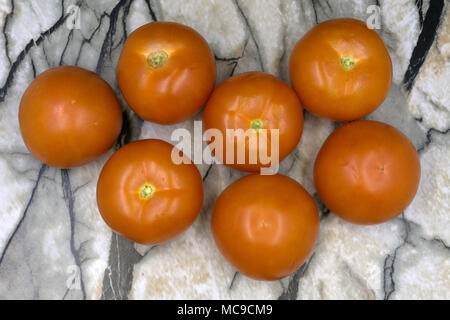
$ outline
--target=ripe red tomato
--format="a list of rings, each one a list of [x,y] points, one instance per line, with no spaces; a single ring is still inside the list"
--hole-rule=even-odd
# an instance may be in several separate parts
[[[353,19],[346,18],[326,21],[312,28],[296,45],[291,55],[289,68],[292,85],[305,108],[313,114],[339,121],[348,121],[362,118],[376,109],[386,97],[390,88],[392,77],[392,64],[387,50],[380,36],[374,30],[368,29],[364,22]]]
[[[312,198],[302,186],[291,178],[280,175],[262,175],[252,174],[238,180],[226,188],[216,201],[212,217],[212,231],[216,245],[227,260],[240,272],[249,277],[260,280],[275,280],[285,277],[300,267],[310,254],[318,237],[319,225],[319,219],[318,212]]]
[[[216,78],[216,67],[214,55],[208,44],[201,35],[189,27],[171,22],[152,22],[141,27],[130,34],[125,43],[120,56],[117,67],[117,76],[120,89],[125,99],[129,105],[142,119],[162,124],[170,124],[186,120],[202,109],[214,87]]]
[[[314,179],[317,191],[326,206],[333,212],[342,218],[350,222],[360,224],[374,224],[384,222],[395,217],[405,209],[413,199],[418,188],[420,177],[420,161],[414,146],[406,136],[392,126],[379,122],[366,120],[348,123],[337,129],[327,138],[319,152],[315,162],[314,171]]]
[[[26,146],[33,155],[44,163],[54,167],[67,168],[79,166],[94,160],[111,148],[120,133],[122,125],[122,114],[120,106],[113,91],[107,83],[95,73],[78,67],[70,66],[61,66],[45,71],[33,80],[24,93],[19,108],[19,121],[22,137]]]
[[[196,166],[190,162],[179,164],[173,163],[171,157],[173,146],[166,142],[154,139],[148,139],[129,143],[117,151],[107,162],[101,172],[97,187],[97,199],[99,211],[107,224],[118,233],[136,242],[149,245],[162,243],[175,237],[188,228],[194,221],[202,207],[203,197],[203,188],[201,176]]]
[[[251,128],[251,133],[256,135],[257,140],[261,129],[267,129],[267,139],[261,138],[261,141],[267,140],[267,155],[272,153],[270,129],[279,129],[279,158],[280,162],[295,149],[301,137],[303,128],[303,116],[300,102],[294,91],[286,84],[273,76],[262,72],[247,72],[228,79],[220,84],[212,94],[205,108],[203,118],[205,130],[212,129],[217,129],[221,132],[224,139],[221,143],[222,152],[216,150],[215,155],[223,163],[235,169],[245,171],[257,171],[264,167],[270,167],[271,163],[267,164],[260,162],[261,145],[249,143],[250,139],[235,139],[234,148],[234,158],[233,163],[226,163],[227,146],[225,141],[227,129],[241,129],[245,131]],[[237,160],[239,148],[245,149],[245,163],[239,164]],[[255,163],[250,163],[249,152],[254,147],[258,155]]]

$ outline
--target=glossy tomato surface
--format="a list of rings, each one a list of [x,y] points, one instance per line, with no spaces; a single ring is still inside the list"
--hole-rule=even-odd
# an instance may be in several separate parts
[[[122,123],[122,114],[120,106],[112,89],[103,79],[93,72],[75,66],[61,66],[45,71],[33,80],[24,93],[21,100],[19,110],[19,121],[22,137],[26,146],[35,157],[50,166],[62,168],[69,168],[79,166],[94,160],[112,147],[121,131]]]
[[[142,119],[162,124],[171,124],[186,120],[202,109],[214,87],[216,78],[216,67],[214,55],[208,44],[202,36],[190,27],[171,22],[152,22],[141,27],[130,34],[125,43],[120,56],[117,67],[117,77],[121,92],[129,105]]]
[[[118,233],[136,242],[149,245],[158,244],[172,239],[188,228],[194,221],[202,207],[203,197],[203,190],[202,179],[196,166],[189,161],[181,164],[175,164],[171,158],[173,146],[165,141],[153,139],[147,139],[130,143],[119,149],[107,162],[101,172],[97,187],[97,201],[99,210],[106,223]]]
[[[392,78],[392,63],[383,41],[376,31],[367,28],[366,23],[354,19],[347,18],[327,21],[317,25],[308,32],[296,45],[290,57],[290,80],[302,103],[307,110],[316,115],[339,121],[347,121],[362,118],[376,109],[385,99],[389,91]]]
[[[314,179],[317,191],[326,206],[333,212],[347,221],[358,224],[376,224],[392,219],[403,211],[413,199],[418,188],[420,177],[420,161],[414,146],[405,135],[393,127],[384,123],[374,121],[364,120],[349,123],[335,130],[326,140],[320,150],[316,159],[314,169]]]
[[[257,171],[264,167],[270,167],[272,164],[261,161],[261,154],[270,156],[272,151],[271,138],[271,129],[279,130],[279,144],[278,149],[280,162],[295,149],[301,137],[303,128],[303,116],[301,104],[295,93],[288,85],[271,75],[261,72],[247,72],[228,79],[220,84],[214,91],[210,98],[204,111],[204,130],[219,129],[224,139],[220,142],[221,148],[216,150],[215,155],[220,161],[233,168],[244,171]],[[250,133],[247,139],[234,139],[231,161],[226,162],[228,150],[226,141],[227,129],[241,129]],[[245,150],[245,160],[242,164],[237,162],[238,149]],[[256,161],[250,162],[250,154],[252,150],[257,154]],[[261,135],[261,129],[267,129],[267,138]],[[252,134],[257,140],[261,143],[250,143]]]
[[[212,230],[215,242],[218,248],[227,260],[240,272],[249,277],[260,280],[275,280],[285,277],[300,267],[312,251],[317,239],[319,230],[319,219],[318,212],[312,198],[302,186],[291,178],[281,175],[266,175],[252,174],[238,180],[225,189],[216,201],[212,217]]]

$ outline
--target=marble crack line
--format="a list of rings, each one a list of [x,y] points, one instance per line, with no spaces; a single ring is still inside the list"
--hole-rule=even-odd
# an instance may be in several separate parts
[[[90,44],[92,40],[95,35],[100,29],[103,20],[107,15],[108,14],[104,13],[100,16],[99,21],[97,26],[89,37],[90,38],[84,38],[83,36],[82,44],[81,42],[80,48],[75,61],[75,65],[78,65],[79,60],[81,56],[81,53],[85,44],[88,43]]]
[[[324,14],[328,19],[331,15],[333,11],[328,1],[320,1],[313,0],[312,2],[313,10],[315,11],[316,21],[318,23],[318,18],[317,12],[319,8]],[[326,6],[323,4],[321,3],[324,2],[325,2]],[[316,8],[316,3],[318,8]]]
[[[75,225],[74,200],[69,173],[69,169],[61,169],[61,185],[63,192],[63,196],[67,206],[69,214],[71,235],[70,238],[70,248],[76,264],[78,266],[79,270],[80,283],[83,299],[86,299],[86,293],[83,280],[83,274],[81,266],[79,251],[75,247],[75,241],[74,237],[75,233]],[[80,249],[82,248],[80,245]]]
[[[122,24],[123,34],[121,38],[117,43],[115,46],[113,46],[111,51],[113,51],[120,47],[125,41],[128,35],[127,33],[126,24],[126,18],[128,17],[131,5],[131,4],[134,0],[129,1],[125,7],[124,5],[124,8],[122,18],[121,20]]]
[[[43,163],[40,169],[35,183],[31,191],[31,194],[28,202],[25,207],[23,214],[17,225],[15,229],[8,240],[0,257],[0,266],[2,262],[11,243],[15,235],[20,228],[23,222],[26,217],[28,210],[33,202],[36,191],[43,174],[47,168],[48,167],[44,164]]]
[[[424,20],[423,13],[423,0],[415,0],[415,3],[418,10],[420,26],[422,27],[423,25]]]
[[[422,29],[420,33],[416,44],[411,55],[408,67],[404,75],[403,82],[406,90],[410,92],[413,86],[415,80],[435,39],[441,20],[442,14],[444,11],[444,0],[435,0],[430,2],[429,7],[423,20]]]
[[[423,237],[419,237],[423,240],[429,242],[431,242],[440,246],[444,249],[446,250],[450,250],[450,246],[445,243],[442,239],[438,237],[433,237],[435,238],[430,239]]]
[[[153,21],[158,21],[158,20],[154,11],[150,2],[150,0],[145,0],[145,2],[147,6],[151,17]]]
[[[214,165],[214,163],[212,164],[210,164],[205,174],[202,179],[203,183],[205,181],[209,174],[211,170]]]
[[[235,5],[237,8],[240,15],[241,16],[244,23],[247,28],[248,32],[250,36],[253,40],[255,44],[256,49],[258,58],[258,61],[260,65],[261,71],[265,71],[261,54],[259,46],[257,40],[255,36],[248,20],[237,0],[234,0]]]
[[[450,128],[448,128],[444,131],[439,130],[434,128],[431,128],[427,130],[426,136],[426,140],[423,145],[418,148],[417,151],[419,155],[432,143],[433,139],[432,140],[433,134],[447,135],[450,131]]]
[[[246,37],[243,48],[240,55],[237,57],[229,57],[231,58],[224,57],[220,57],[216,55],[214,55],[215,59],[219,61],[227,62],[236,63],[243,57],[247,46],[248,45],[249,37]]]
[[[67,48],[69,44],[72,39],[73,35],[73,28],[69,33],[66,43],[60,57],[59,65],[62,65],[63,63],[64,56],[66,52]]]
[[[403,212],[399,218],[404,225],[404,232],[405,232],[402,243],[394,249],[393,253],[387,255],[384,261],[383,266],[383,284],[384,300],[389,300],[392,294],[395,292],[396,286],[394,278],[395,270],[395,264],[397,256],[398,251],[402,248],[407,244],[413,245],[410,239],[411,229],[411,222],[406,219]]]
[[[11,0],[11,11],[6,15],[4,19],[4,23],[2,32],[4,36],[5,40],[5,54],[8,60],[10,66],[12,64],[11,57],[10,59],[9,52],[9,41],[7,33],[8,21],[9,23],[10,19],[14,14],[15,7],[14,0]]]
[[[240,60],[240,59],[233,62],[230,63],[233,64],[234,64],[229,76],[229,77],[233,76],[236,68]],[[244,56],[245,52],[246,49],[249,41],[249,38],[247,38],[245,42],[244,47],[241,54],[240,58],[242,58]]]
[[[235,282],[236,279],[239,274],[239,272],[237,271],[235,271],[228,287],[228,290],[231,291]]]
[[[0,103],[4,102],[8,89],[12,84],[16,72],[23,61],[25,57],[31,49],[31,48],[35,46],[39,46],[42,41],[48,36],[55,32],[58,28],[64,24],[69,15],[64,15],[64,11],[60,18],[49,28],[45,31],[40,33],[39,37],[36,40],[32,39],[26,44],[24,49],[20,52],[16,59],[11,65],[11,67],[6,78],[5,84],[0,89]]]
[[[389,300],[392,294],[394,293],[395,289],[395,279],[394,281],[395,263],[396,257],[398,250],[405,244],[403,244],[399,246],[394,250],[393,254],[388,254],[385,259],[384,261],[383,270],[384,274],[383,279],[383,284],[384,300]]]
[[[288,288],[282,291],[285,291],[279,296],[278,300],[293,300],[297,299],[299,287],[300,280],[306,275],[309,268],[309,266],[315,255],[315,251],[313,253],[307,261],[296,271],[295,271],[293,275],[289,281]]]
[[[110,57],[113,49],[113,36],[116,30],[117,23],[120,10],[124,7],[129,6],[129,0],[120,0],[116,6],[112,10],[110,13],[105,15],[109,17],[110,21],[109,27],[102,45],[99,57],[97,63],[96,70],[95,68],[97,74],[100,74],[103,68],[107,51],[109,51],[109,55]]]
[[[123,124],[122,129],[117,140],[115,147],[119,148],[124,145],[130,142],[135,138],[139,138],[144,122],[145,121],[134,113],[130,115],[125,111],[122,112],[123,118]],[[134,126],[130,125],[134,123]]]

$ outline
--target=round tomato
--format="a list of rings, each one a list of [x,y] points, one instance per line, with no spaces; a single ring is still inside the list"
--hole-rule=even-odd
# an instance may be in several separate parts
[[[389,54],[382,40],[376,31],[367,28],[366,23],[353,19],[346,18],[327,21],[317,25],[308,32],[296,45],[291,55],[289,68],[291,83],[305,108],[315,115],[339,121],[348,121],[362,118],[376,109],[386,97],[390,88],[392,77],[392,66]]]
[[[264,167],[269,167],[278,163],[269,163],[263,156],[272,156],[278,150],[278,157],[280,162],[295,149],[302,135],[303,123],[303,116],[301,104],[295,93],[288,85],[271,75],[261,72],[247,72],[228,79],[220,84],[212,94],[205,108],[203,118],[205,130],[218,129],[223,139],[219,141],[212,139],[216,145],[221,146],[213,151],[216,157],[221,162],[235,169],[245,171],[257,171]],[[234,145],[226,144],[227,132],[231,129],[240,129],[248,135],[239,137],[235,136],[228,140]],[[278,130],[278,139],[272,139],[273,130]],[[243,161],[238,161],[239,149],[244,156]],[[272,146],[272,141],[277,141],[279,146]],[[250,156],[251,152],[256,155],[252,160]]]
[[[61,66],[43,72],[29,85],[22,97],[19,109],[19,121],[21,133],[25,144],[31,153],[41,161],[53,167],[66,168],[79,166],[94,160],[112,147],[121,131],[122,123],[122,114],[120,106],[113,91],[107,83],[95,73],[78,67],[70,66]]]
[[[333,212],[342,218],[350,222],[360,224],[374,224],[384,222],[395,217],[405,209],[413,199],[418,188],[420,177],[420,161],[414,146],[406,136],[392,126],[379,122],[366,120],[348,123],[334,131],[327,139],[320,150],[316,159],[314,169],[314,179],[317,191],[326,206]]]
[[[202,206],[203,198],[203,188],[201,176],[196,166],[187,159],[180,164],[175,164],[171,159],[172,150],[182,153],[167,142],[154,139],[148,139],[130,143],[121,148],[107,161],[100,174],[97,187],[97,201],[99,210],[106,223],[118,233],[136,242],[148,245],[158,244],[170,240],[184,231],[194,222]]]
[[[289,177],[278,175],[266,175],[252,174],[239,179],[224,190],[215,203],[212,218],[212,231],[216,245],[224,256],[238,271],[247,276],[259,280],[274,280],[282,278],[290,274],[302,265],[312,251],[317,239],[319,230],[319,216],[313,199],[301,185]]]
[[[117,76],[120,89],[125,99],[129,105],[142,119],[162,124],[171,124],[186,120],[202,109],[214,87],[216,78],[216,67],[214,55],[208,44],[201,35],[194,30],[186,26],[171,22],[152,22],[141,27],[130,34],[123,47],[117,66]]]

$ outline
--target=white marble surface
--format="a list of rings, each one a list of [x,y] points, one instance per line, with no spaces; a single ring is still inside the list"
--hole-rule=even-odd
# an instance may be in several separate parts
[[[450,214],[449,210],[450,164],[450,91],[450,15],[447,0],[399,1],[214,0],[54,1],[0,0],[0,150],[0,299],[151,299],[155,298],[308,299],[450,299]],[[205,184],[205,204],[200,216],[188,231],[171,242],[151,248],[135,244],[113,233],[100,218],[95,201],[96,182],[102,166],[113,150],[91,164],[71,170],[59,170],[45,166],[29,154],[20,137],[17,117],[19,101],[26,87],[38,73],[58,65],[76,65],[96,71],[116,90],[127,117],[125,127],[116,147],[137,139],[155,137],[169,140],[171,131],[177,127],[193,128],[192,120],[173,126],[165,127],[142,121],[131,112],[119,93],[115,76],[115,67],[125,36],[141,25],[154,20],[176,21],[192,26],[208,40],[216,56],[219,82],[231,75],[251,70],[264,70],[288,82],[288,59],[295,42],[316,23],[336,17],[354,17],[366,21],[368,5],[378,5],[381,9],[381,34],[389,49],[394,65],[394,80],[389,96],[380,108],[368,117],[393,124],[409,136],[419,150],[422,166],[422,179],[417,196],[409,208],[393,221],[377,226],[355,226],[341,220],[326,210],[315,195],[321,214],[321,228],[318,243],[309,261],[289,278],[273,282],[254,281],[236,273],[215,248],[209,226],[211,210],[215,199],[224,188],[243,174],[220,166],[199,165]],[[316,195],[312,179],[313,162],[321,144],[337,124],[305,113],[305,130],[299,146],[281,165],[281,172],[299,180],[311,194]],[[72,16],[67,10],[73,3],[80,8],[80,29],[70,29],[67,23]]]

